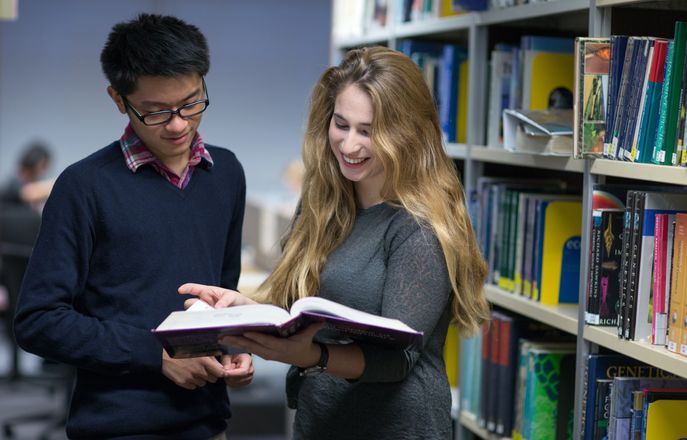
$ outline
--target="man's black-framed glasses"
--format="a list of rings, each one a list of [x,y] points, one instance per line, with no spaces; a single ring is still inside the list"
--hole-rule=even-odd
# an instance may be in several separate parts
[[[192,102],[184,105],[175,110],[164,110],[142,114],[132,106],[123,95],[122,98],[124,103],[145,126],[154,126],[168,123],[176,114],[183,119],[188,119],[204,112],[209,105],[209,97],[204,77],[201,77],[205,95],[204,99]]]

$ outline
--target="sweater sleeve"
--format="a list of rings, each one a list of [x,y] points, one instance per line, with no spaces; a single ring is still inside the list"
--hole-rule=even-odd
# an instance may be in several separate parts
[[[399,319],[411,327],[424,333],[423,343],[426,350],[431,335],[436,332],[440,321],[447,312],[451,289],[446,265],[441,247],[434,234],[427,228],[422,228],[415,222],[411,227],[406,223],[401,230],[391,238],[388,251],[387,271],[382,304],[382,316]],[[365,360],[365,369],[360,381],[367,382],[393,382],[403,380],[423,353],[415,350],[392,350],[361,344]]]
[[[95,199],[90,183],[93,178],[68,169],[59,178],[43,211],[41,229],[28,266],[18,301],[14,324],[15,335],[18,343],[25,350],[46,358],[103,374],[116,375],[137,371],[160,371],[162,348],[149,329],[139,328],[113,320],[94,318],[77,309],[75,298],[87,289],[90,262],[96,237],[95,226],[98,213]]]

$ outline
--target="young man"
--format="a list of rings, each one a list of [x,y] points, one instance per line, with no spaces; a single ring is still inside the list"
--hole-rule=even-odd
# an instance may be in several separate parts
[[[209,439],[223,436],[230,413],[226,386],[242,386],[252,381],[253,367],[249,354],[172,360],[151,332],[172,310],[183,310],[184,297],[176,292],[179,285],[191,280],[235,289],[239,278],[241,234],[245,197],[245,179],[241,165],[231,151],[204,144],[197,130],[209,100],[204,77],[210,65],[206,39],[197,28],[174,17],[142,14],[132,21],[115,25],[101,54],[102,67],[110,85],[107,91],[119,111],[129,117],[129,123],[120,139],[66,169],[58,179],[43,212],[43,222],[23,284],[15,320],[17,342],[27,351],[77,367],[77,377],[66,431],[70,438],[112,438]]]

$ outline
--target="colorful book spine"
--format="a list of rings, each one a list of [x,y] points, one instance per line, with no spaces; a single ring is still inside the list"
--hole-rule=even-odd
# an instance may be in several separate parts
[[[613,381],[610,379],[597,379],[597,383],[595,401],[595,409],[593,423],[593,440],[602,440],[607,435],[610,406],[610,394]]]
[[[666,130],[666,117],[668,109],[669,99],[669,93],[671,86],[672,79],[673,61],[675,49],[674,41],[670,40],[668,48],[668,52],[666,57],[665,74],[663,85],[661,92],[658,116],[658,121],[656,131],[656,136],[652,152],[652,162],[658,164],[663,164],[665,160],[665,154],[664,149]]]
[[[619,281],[620,267],[622,252],[622,243],[624,211],[612,209],[602,211],[601,228],[601,250],[599,266],[600,273],[599,286],[600,293],[598,314],[599,314],[598,324],[604,326],[612,326],[617,325],[617,314],[620,290]]]
[[[668,45],[668,53],[666,57],[665,77],[663,80],[663,87],[661,90],[661,98],[658,110],[658,124],[656,127],[656,139],[651,157],[651,162],[661,165],[665,162],[665,150],[666,136],[667,118],[670,99],[670,95],[671,85],[673,81],[673,67],[675,55],[675,41],[671,39]]]
[[[624,326],[624,339],[633,340],[635,334],[638,293],[638,287],[639,265],[643,232],[644,215],[643,215],[647,194],[645,191],[637,191],[635,198],[632,217],[632,237],[627,289],[626,310]]]
[[[650,75],[655,54],[655,38],[648,38],[648,55],[645,62],[646,66],[642,76],[643,79],[641,87],[638,87],[638,104],[635,112],[636,118],[632,121],[634,126],[632,136],[628,139],[626,151],[629,151],[629,155],[626,155],[626,159],[634,162],[639,160],[640,151],[639,150],[639,142],[641,126],[641,122],[645,119],[644,116],[646,110],[646,102],[650,99],[647,95]]]
[[[603,156],[610,158],[611,152],[612,136],[614,128],[615,116],[617,108],[617,99],[622,71],[623,62],[625,55],[628,40],[628,36],[618,35],[612,35],[610,38],[610,46],[611,54],[609,66],[608,87],[606,107],[606,127],[604,135],[604,143]]]
[[[667,111],[665,125],[665,139],[663,145],[663,164],[668,165],[675,165],[677,161],[675,150],[677,142],[677,126],[679,115],[679,104],[681,81],[684,69],[685,59],[685,50],[687,46],[687,22],[677,21],[675,23],[673,62],[668,98]]]
[[[658,122],[661,92],[665,76],[665,71],[666,59],[669,41],[662,39],[656,39],[654,47],[654,54],[647,87],[647,96],[645,102],[645,107],[640,125],[640,131],[638,143],[637,161],[643,163],[647,163],[651,162],[651,156],[656,137],[656,133]]]
[[[669,220],[669,214],[663,213],[655,213],[654,247],[653,306],[652,311],[653,315],[652,319],[651,342],[655,345],[665,345],[667,330],[667,309],[665,306],[666,264],[668,242]]]
[[[679,352],[682,341],[685,296],[687,288],[685,281],[687,277],[687,214],[677,214],[675,218],[675,227],[673,247],[673,255],[668,329],[667,346],[668,350],[672,352]]]
[[[627,120],[626,114],[628,110],[628,104],[633,73],[636,62],[641,37],[629,37],[621,71],[615,115],[614,116],[613,130],[609,158],[612,159],[619,159],[618,148],[621,134],[625,127]]]
[[[590,255],[588,272],[589,276],[587,294],[587,301],[585,317],[585,323],[593,325],[599,325],[599,297],[600,259],[602,239],[601,238],[602,230],[601,226],[602,216],[602,210],[593,210],[592,215],[591,250]]]
[[[460,80],[460,65],[467,55],[465,48],[455,45],[445,44],[441,51],[441,61],[438,73],[438,100],[439,104],[438,109],[441,128],[447,142],[457,142],[456,132],[457,134],[458,108],[458,91]]]
[[[627,297],[632,241],[632,234],[633,230],[632,226],[634,203],[636,191],[628,191],[625,206],[623,226],[622,250],[619,280],[619,302],[617,324],[618,334],[619,338],[624,338],[627,312]]]
[[[640,104],[646,83],[647,73],[647,62],[652,51],[653,45],[653,39],[646,37],[641,37],[638,41],[637,51],[629,86],[629,92],[626,106],[627,110],[623,122],[623,128],[620,134],[619,141],[619,146],[618,159],[628,161],[632,159],[632,145],[635,135],[636,122],[638,118]]]
[[[643,412],[644,407],[643,403],[644,393],[642,390],[632,391],[631,423],[629,440],[641,440],[642,436]]]

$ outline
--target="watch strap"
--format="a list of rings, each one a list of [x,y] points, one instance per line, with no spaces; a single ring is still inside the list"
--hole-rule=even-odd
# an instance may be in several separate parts
[[[320,374],[326,371],[328,363],[329,357],[329,353],[327,345],[323,343],[317,342],[315,343],[319,346],[321,351],[320,353],[320,357],[316,365],[311,367],[305,368],[299,368],[299,374],[302,376],[311,376]]]

